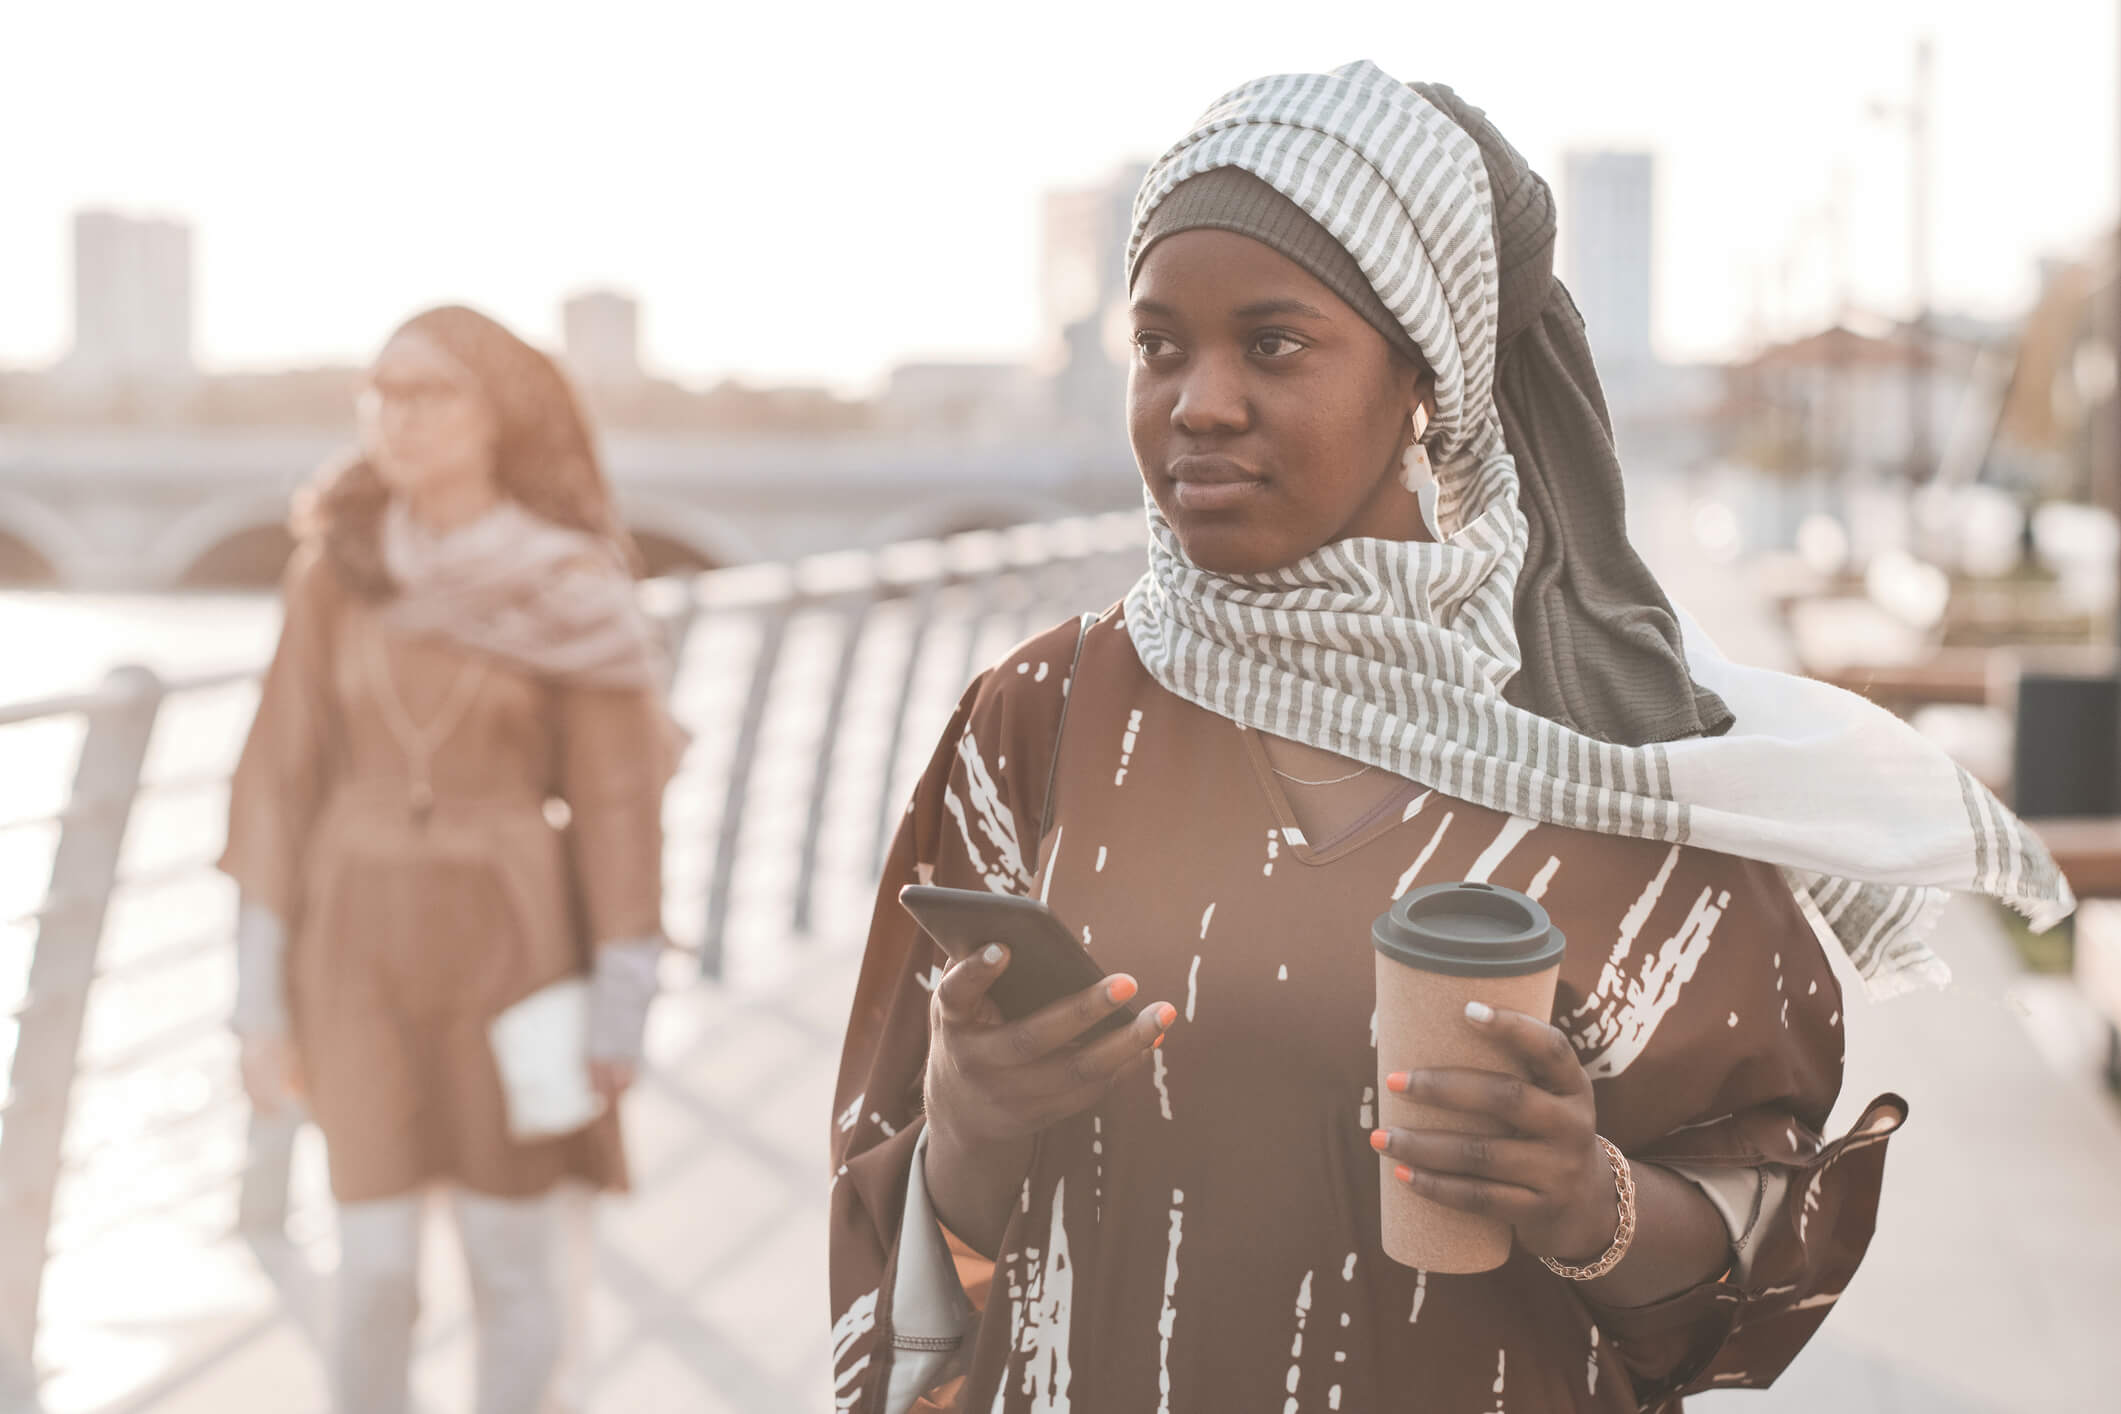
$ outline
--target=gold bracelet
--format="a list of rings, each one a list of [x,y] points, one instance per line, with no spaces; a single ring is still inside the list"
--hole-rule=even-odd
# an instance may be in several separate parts
[[[1600,1257],[1588,1265],[1574,1266],[1541,1257],[1542,1263],[1558,1276],[1574,1281],[1589,1281],[1605,1275],[1621,1261],[1630,1247],[1636,1228],[1635,1187],[1629,1162],[1619,1149],[1603,1136],[1596,1136],[1614,1172],[1619,1211],[1618,1227],[1612,1243]]]

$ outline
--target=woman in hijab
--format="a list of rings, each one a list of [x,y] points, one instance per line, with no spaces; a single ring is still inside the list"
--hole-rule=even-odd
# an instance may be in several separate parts
[[[332,1392],[345,1414],[386,1414],[406,1408],[423,1192],[448,1188],[469,1264],[480,1346],[477,1408],[484,1414],[533,1414],[543,1408],[563,1332],[555,1188],[568,1180],[616,1189],[627,1182],[615,1106],[634,1073],[661,947],[661,797],[674,759],[659,644],[634,603],[630,550],[573,394],[553,361],[480,313],[449,306],[420,314],[393,334],[369,370],[359,404],[360,456],[324,477],[310,500],[284,586],[285,624],[233,785],[225,869],[241,887],[237,1026],[252,1100],[270,1109],[296,1090],[326,1138],[341,1250]],[[526,1139],[512,1123],[488,1026],[511,1005],[583,971],[590,973],[586,1067],[607,1108],[584,1128]]]
[[[1135,333],[1129,428],[1148,497],[1149,568],[1120,605],[1031,639],[970,686],[914,795],[883,880],[840,1070],[831,1225],[835,1376],[841,1409],[1120,1410],[1672,1410],[1687,1391],[1771,1382],[1826,1315],[1867,1249],[1899,1099],[1879,1096],[1843,1138],[1821,1133],[1841,1083],[1843,997],[1824,947],[1840,948],[1878,993],[1942,973],[1921,940],[1948,888],[2001,897],[2045,927],[2072,904],[2052,861],[1982,788],[1891,716],[1825,686],[1729,664],[1668,601],[1624,540],[1619,467],[1576,311],[1551,274],[1553,210],[1544,185],[1474,107],[1361,62],[1331,73],[1266,77],[1230,92],[1151,168],[1137,199],[1129,256]],[[1497,1123],[1503,1137],[1378,1127],[1371,919],[1413,886],[1486,880],[1539,898],[1569,942],[1552,1015],[1467,1011],[1529,1079],[1449,1068],[1387,1077],[1409,1099]],[[1042,897],[1110,973],[1099,987],[1009,1022],[985,994],[1010,963],[1001,947],[952,963],[900,910],[896,890],[913,881]],[[1496,1271],[1450,1276],[1398,1265],[1379,1240],[1381,1183],[1512,1224],[1516,1248]],[[1085,1028],[1135,998],[1147,1003],[1122,1030],[1076,1045]]]

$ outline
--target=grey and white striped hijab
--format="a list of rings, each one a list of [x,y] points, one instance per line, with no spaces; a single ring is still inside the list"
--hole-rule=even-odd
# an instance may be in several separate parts
[[[1522,665],[1512,611],[1528,533],[1493,397],[1497,270],[1487,172],[1475,142],[1430,102],[1366,61],[1326,73],[1270,76],[1233,89],[1149,170],[1134,207],[1134,246],[1151,211],[1178,183],[1215,167],[1238,166],[1275,186],[1342,242],[1435,371],[1437,413],[1425,438],[1436,475],[1435,542],[1342,540],[1269,574],[1221,575],[1192,565],[1152,501],[1148,571],[1126,596],[1126,626],[1145,668],[1169,691],[1234,721],[1362,761],[1463,799],[1530,820],[1703,848],[1778,864],[1815,923],[1845,950],[1876,996],[1949,977],[1924,940],[1952,889],[2000,898],[2042,929],[2067,915],[2075,901],[2045,847],[1976,780],[1904,723],[1862,699],[1819,682],[1729,663],[1681,609],[1685,658],[1696,682],[1720,696],[1737,718],[1727,735],[1638,746],[1602,742],[1506,702],[1502,690]]]

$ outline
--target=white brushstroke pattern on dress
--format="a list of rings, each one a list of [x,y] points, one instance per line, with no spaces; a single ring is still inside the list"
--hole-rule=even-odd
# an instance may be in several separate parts
[[[1329,1410],[1336,1411],[1340,1410],[1342,1387],[1338,1382],[1328,1389],[1327,1404]],[[1344,1283],[1352,1282],[1357,1262],[1357,1253],[1350,1251],[1343,1266],[1342,1279]],[[1333,1359],[1336,1365],[1346,1363],[1346,1352],[1343,1348],[1335,1350]],[[1341,1314],[1339,1324],[1344,1331],[1350,1324],[1350,1316],[1345,1310]]]
[[[1136,745],[1143,718],[1143,710],[1133,709],[1130,713],[1129,721],[1123,733],[1121,759],[1114,778],[1114,785],[1118,786],[1124,783],[1132,753]]]
[[[1102,1119],[1101,1115],[1093,1115],[1093,1154],[1095,1158],[1095,1190],[1094,1194],[1096,1219],[1101,1223],[1102,1209],[1102,1184],[1103,1168]]]
[[[1202,955],[1195,954],[1190,965],[1187,987],[1187,998],[1184,1015],[1188,1021],[1194,1021],[1198,978]]]
[[[1392,898],[1396,900],[1405,894],[1434,855],[1454,817],[1453,812],[1446,812],[1430,839],[1407,870],[1402,874],[1392,893]]]
[[[1284,1407],[1284,1414],[1298,1414],[1299,1405],[1296,1397],[1301,1375],[1301,1358],[1305,1329],[1312,1300],[1312,1286],[1316,1269],[1305,1272],[1295,1302],[1295,1328],[1291,1351],[1291,1362],[1286,1377],[1287,1398]]]
[[[1067,1414],[1072,1373],[1070,1363],[1073,1275],[1064,1215],[1065,1178],[1055,1184],[1047,1246],[1038,1265],[1029,1276],[1023,1300],[1025,1317],[1016,1348],[1024,1361],[1023,1392],[1030,1397],[1029,1414]]]
[[[1053,846],[1047,857],[1040,886],[1039,897],[1041,904],[1047,904],[1050,899],[1050,890],[1058,859],[1064,834],[1064,826],[1055,826]]]
[[[1678,931],[1643,961],[1637,975],[1630,977],[1610,961],[1584,1004],[1597,1009],[1587,1019],[1581,1006],[1564,1027],[1592,1079],[1612,1078],[1625,1072],[1644,1051],[1664,1018],[1670,1013],[1713,941],[1715,929],[1731,899],[1726,891],[1711,901],[1711,889],[1705,887]]]
[[[973,823],[954,788],[945,786],[944,802],[946,811],[956,820],[970,863],[992,893],[1027,894],[1032,878],[1025,865],[1012,812],[1003,801],[970,733],[959,739],[957,754],[966,771],[966,782],[978,829],[997,853],[991,868],[973,836]]]
[[[1008,1347],[1012,1352],[1018,1347],[1024,1320],[1024,1288],[1018,1278],[1016,1262],[1019,1254],[1011,1252],[1004,1255],[1002,1268],[1006,1292],[1010,1302],[1010,1331]],[[1008,1384],[1006,1370],[998,1381],[990,1414],[1005,1414]]]
[[[1410,1324],[1417,1323],[1426,1297],[1427,1279],[1428,1274],[1426,1269],[1416,1269],[1416,1282],[1409,1319]]]
[[[861,1108],[866,1099],[866,1092],[856,1096],[838,1117],[837,1125],[841,1133],[850,1132],[859,1119]]]
[[[1493,871],[1500,866],[1517,845],[1536,826],[1537,822],[1512,815],[1504,823],[1491,842],[1475,861],[1465,878],[1465,882],[1489,882]]]
[[[1561,861],[1558,856],[1551,856],[1538,872],[1527,889],[1527,895],[1535,901],[1542,900],[1560,866]]]
[[[1159,1398],[1158,1414],[1171,1414],[1171,1382],[1169,1370],[1169,1355],[1176,1320],[1175,1291],[1179,1275],[1179,1253],[1182,1236],[1183,1190],[1172,1189],[1172,1206],[1169,1213],[1169,1230],[1163,1300],[1159,1318]]]
[[[831,1331],[837,1409],[851,1408],[860,1391],[848,1387],[868,1365],[869,1357],[865,1355],[851,1365],[843,1366],[843,1362],[862,1336],[874,1329],[880,1288],[857,1298],[835,1322]]]
[[[1609,987],[1618,988],[1624,984],[1619,969],[1632,950],[1636,939],[1660,899],[1673,873],[1680,854],[1680,846],[1674,845],[1669,848],[1657,874],[1648,882],[1623,917],[1618,938],[1603,968],[1596,988],[1576,1010],[1575,1015],[1584,1015],[1596,1008],[1598,991]]]
[[[1819,1211],[1824,1179],[1833,1162],[1829,1160],[1814,1171],[1808,1182],[1799,1213],[1799,1229],[1798,1238],[1800,1245],[1805,1241],[1810,1218],[1813,1213]]]
[[[1173,1119],[1167,1080],[1167,1070],[1164,1054],[1160,1047],[1152,1050],[1152,1077],[1158,1094],[1162,1118],[1166,1120]]]

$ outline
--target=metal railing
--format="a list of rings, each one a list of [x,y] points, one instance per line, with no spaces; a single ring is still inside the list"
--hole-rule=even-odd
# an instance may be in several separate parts
[[[294,1124],[251,1115],[241,1145],[202,1142],[200,1134],[246,1125],[224,1014],[232,956],[233,890],[212,872],[224,807],[228,771],[261,669],[173,680],[125,666],[91,692],[0,707],[0,732],[45,731],[75,744],[69,789],[54,807],[19,815],[0,805],[0,842],[48,841],[48,882],[34,906],[0,920],[0,930],[28,941],[20,998],[0,1016],[16,1030],[0,1112],[0,1401],[34,1403],[41,1292],[47,1260],[76,1231],[105,1231],[211,1195],[233,1200],[235,1223],[247,1234],[276,1234],[286,1225]],[[707,985],[725,980],[736,940],[767,951],[815,934],[828,914],[849,931],[934,732],[977,667],[1034,631],[1115,598],[1141,565],[1141,518],[1131,511],[725,570],[643,586],[645,601],[674,643],[673,703],[694,741],[666,804],[666,900],[674,941],[693,952]],[[177,707],[233,697],[220,705],[238,729],[218,738],[210,761],[186,732],[164,741]],[[185,1080],[143,1107],[125,1087],[159,1072]],[[124,1201],[100,1199],[96,1165],[116,1160]],[[147,909],[153,928],[118,918],[131,898],[178,900]],[[174,803],[179,816],[143,830],[140,816]],[[99,998],[115,1008],[110,1025],[87,1027]],[[186,989],[180,984],[203,966],[220,980]],[[153,1152],[182,1162],[126,1161]]]

